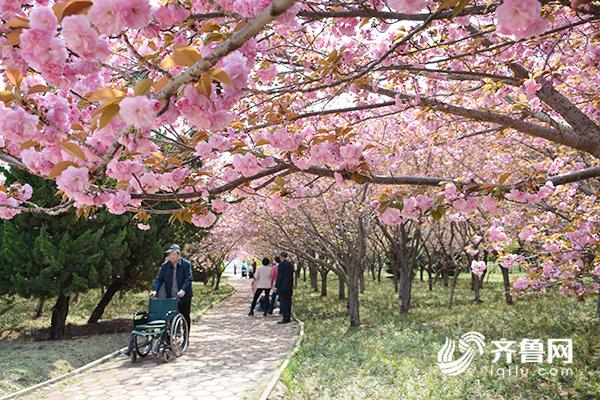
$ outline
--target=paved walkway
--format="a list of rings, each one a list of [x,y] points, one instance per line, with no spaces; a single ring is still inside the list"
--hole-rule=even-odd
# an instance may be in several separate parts
[[[150,356],[134,365],[124,355],[77,376],[28,394],[25,399],[89,400],[96,399],[104,400],[193,399],[210,400],[257,399],[284,358],[294,347],[299,330],[297,323],[277,324],[279,317],[276,310],[273,316],[264,317],[259,312],[253,317],[247,316],[251,299],[250,281],[246,279],[228,278],[227,282],[236,288],[236,292],[202,316],[192,326],[190,346],[185,355],[167,363]]]

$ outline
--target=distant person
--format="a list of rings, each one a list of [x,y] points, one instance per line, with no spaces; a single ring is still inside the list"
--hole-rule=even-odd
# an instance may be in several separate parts
[[[254,274],[256,273],[257,265],[256,261],[252,261],[251,267],[249,271],[249,278],[252,279],[254,278]]]
[[[233,265],[234,275],[238,274],[237,273],[237,265],[235,262]]]
[[[278,269],[278,265],[281,261],[280,257],[277,255],[274,259],[275,262],[272,268],[272,272],[271,277],[272,286],[274,287],[277,279]],[[276,302],[278,295],[276,291],[274,290],[271,295],[271,298],[269,303],[269,307],[268,314],[273,314]],[[281,309],[280,312],[281,314]]]
[[[256,305],[258,300],[264,291],[265,299],[269,299],[269,293],[271,289],[272,285],[271,280],[271,275],[272,269],[270,265],[270,261],[267,257],[262,260],[262,266],[256,270],[253,281],[255,284],[254,294],[249,314],[249,316],[253,316]],[[268,316],[267,315],[268,308],[263,306],[264,316]]]
[[[243,264],[242,263],[241,270],[241,276],[242,278],[247,277],[248,273],[247,272],[247,265]]]
[[[192,294],[192,269],[191,262],[181,256],[181,248],[177,244],[173,244],[165,251],[166,259],[161,265],[157,276],[153,283],[152,287],[151,296],[155,296],[163,284],[167,298],[178,298],[178,310],[184,317],[188,326],[188,331],[191,327],[191,323],[190,314]]]
[[[293,272],[294,274],[293,264],[288,259],[288,254],[285,252],[281,252],[281,261],[278,265],[277,279],[276,280],[275,289],[279,296],[280,302],[280,309],[282,316],[282,320],[277,323],[287,323],[291,322],[291,313],[293,289]]]

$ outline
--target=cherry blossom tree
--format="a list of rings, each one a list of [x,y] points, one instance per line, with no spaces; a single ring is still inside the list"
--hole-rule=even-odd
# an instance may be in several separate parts
[[[55,182],[62,203],[49,209],[30,202],[32,188],[18,183],[0,189],[0,218],[11,218],[19,213],[59,213],[75,206],[85,216],[104,206],[114,215],[133,211],[141,229],[149,229],[152,214],[172,214],[172,221],[189,222],[203,229],[213,227],[228,204],[243,204],[253,198],[263,199],[273,210],[303,201],[303,186],[312,180],[329,182],[348,191],[348,185],[371,185],[365,202],[386,226],[397,227],[409,220],[449,218],[473,221],[484,234],[479,249],[496,251],[507,269],[517,262],[531,267],[531,277],[518,281],[517,288],[543,290],[553,284],[580,298],[599,290],[597,203],[600,147],[598,89],[600,48],[598,33],[599,7],[595,1],[521,0],[485,1],[390,0],[326,1],[256,0],[20,0],[0,2],[0,62],[3,70],[0,85],[0,161]],[[473,272],[480,275],[485,269],[482,260],[473,260]],[[518,235],[518,247],[508,238]]]

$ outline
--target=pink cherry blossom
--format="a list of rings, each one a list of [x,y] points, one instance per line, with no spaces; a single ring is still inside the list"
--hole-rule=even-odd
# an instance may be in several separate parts
[[[68,55],[63,40],[52,35],[45,31],[36,29],[25,29],[20,37],[21,57],[33,68],[50,78],[55,78],[62,74]]]
[[[356,167],[360,164],[363,150],[362,146],[351,144],[340,146],[339,151],[340,157],[344,168],[352,169]]]
[[[151,229],[151,226],[149,224],[139,223],[137,224],[137,228],[141,230],[146,231]]]
[[[121,0],[118,2],[120,11],[126,26],[129,28],[137,29],[141,29],[148,25],[151,15],[152,9],[149,0]]]
[[[88,168],[84,167],[79,167],[70,166],[64,170],[56,180],[57,187],[71,197],[84,193],[90,187],[89,174]]]
[[[65,17],[62,22],[62,33],[66,46],[81,56],[87,58],[102,58],[106,56],[107,50],[106,43],[98,37],[96,31],[92,28],[88,17],[84,15],[74,15]]]
[[[54,33],[58,26],[58,21],[53,11],[48,7],[34,7],[30,15],[30,22],[29,24],[30,28],[38,30],[45,32],[50,35]]]
[[[131,201],[131,194],[127,191],[119,191],[112,195],[111,194],[110,200],[106,204],[109,211],[113,214],[121,215],[127,211],[127,207]]]
[[[513,282],[513,287],[520,290],[527,289],[525,288],[529,287],[529,283],[528,279],[524,277],[520,277]]]
[[[139,129],[144,129],[152,127],[154,125],[156,118],[156,114],[160,108],[160,102],[149,98],[145,96],[136,96],[134,97],[125,97],[120,103],[120,109],[119,113],[122,119],[129,124]]]
[[[30,114],[20,107],[16,105],[15,109],[6,108],[3,103],[0,103],[0,137],[17,143],[21,143],[31,138],[36,131],[36,126],[39,120],[37,116]]]
[[[506,241],[508,237],[505,233],[503,228],[499,226],[493,226],[488,229],[488,231],[489,237],[491,241],[497,242],[501,242]]]
[[[248,153],[243,155],[236,154],[233,159],[233,165],[236,170],[245,177],[249,177],[254,175],[260,171],[260,167],[256,158],[253,154]]]
[[[117,35],[125,28],[125,22],[121,10],[121,0],[95,0],[88,12],[89,19],[98,29],[102,33],[109,35]]]
[[[416,197],[417,206],[422,210],[420,211],[425,211],[429,209],[433,206],[434,202],[429,196],[422,194],[418,194]]]
[[[208,142],[204,141],[200,141],[195,147],[195,150],[196,154],[203,158],[208,158],[212,153],[212,148]]]
[[[480,277],[482,276],[487,267],[486,268],[486,263],[483,261],[477,261],[473,260],[471,264],[471,271],[476,275]]]
[[[542,86],[541,84],[536,82],[534,78],[529,78],[524,82],[523,87],[526,94],[529,99],[532,99],[536,97],[536,93]]]
[[[384,224],[391,226],[399,225],[402,221],[401,211],[396,208],[392,207],[388,207],[380,216],[380,218]]]
[[[302,170],[306,170],[306,169],[310,168],[311,164],[310,160],[305,159],[303,158],[299,158],[295,156],[292,156],[292,161],[295,166]]]
[[[391,9],[396,11],[401,12],[413,13],[421,10],[426,7],[428,1],[420,0],[388,0],[387,3]]]
[[[496,9],[496,13],[498,32],[503,34],[512,36],[517,39],[525,38],[537,35],[547,30],[548,22],[540,16],[541,4],[536,0],[504,0],[502,4]]]
[[[220,199],[216,199],[211,202],[211,206],[214,212],[221,213],[223,212],[229,208],[229,203],[226,202]]]
[[[192,224],[198,227],[203,228],[207,228],[213,225],[216,220],[216,215],[211,212],[209,212],[205,214],[194,214],[192,217]]]
[[[291,136],[285,128],[281,128],[274,131],[269,138],[270,144],[274,147],[286,151],[295,151],[298,147],[302,138]]]
[[[275,212],[280,213],[284,212],[284,208],[283,199],[278,194],[274,194],[276,195],[271,196],[266,202],[270,209],[274,211]]]

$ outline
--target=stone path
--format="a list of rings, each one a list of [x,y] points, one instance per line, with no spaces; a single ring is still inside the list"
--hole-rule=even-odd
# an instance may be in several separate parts
[[[285,357],[294,347],[299,329],[297,323],[277,324],[279,317],[276,310],[273,316],[264,317],[259,312],[253,317],[247,316],[251,299],[250,280],[231,277],[226,281],[236,288],[236,292],[202,316],[192,326],[190,346],[185,355],[168,363],[149,356],[133,365],[124,355],[79,375],[28,394],[24,399],[75,400],[121,400],[175,399],[179,400],[196,399],[209,400],[258,399],[271,377]]]

